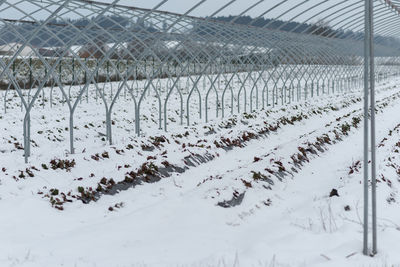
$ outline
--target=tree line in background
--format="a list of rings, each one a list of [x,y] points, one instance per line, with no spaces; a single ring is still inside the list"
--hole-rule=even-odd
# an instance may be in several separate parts
[[[214,20],[229,23],[233,21],[236,24],[270,29],[271,30],[279,30],[281,31],[317,35],[325,37],[344,39],[352,39],[363,40],[364,36],[364,32],[355,32],[347,30],[347,31],[340,29],[336,30],[330,27],[328,23],[321,21],[312,24],[295,22],[293,21],[289,22],[281,20],[275,20],[267,18],[258,18],[256,19],[249,16],[243,16],[239,17],[235,16],[220,16],[212,19]],[[400,40],[396,38],[385,36],[376,36],[375,38],[378,43],[382,45],[400,48]],[[207,32],[209,33],[215,30],[210,27],[203,27],[196,29],[204,34]]]
[[[104,28],[111,32],[113,36],[119,31],[123,34],[127,29],[132,32],[137,32],[140,38],[149,39],[146,35],[150,36],[156,34],[164,33],[168,26],[167,22],[158,23],[150,20],[145,22],[139,19],[133,19],[122,16],[113,15],[115,16],[108,16],[96,17],[96,26],[86,31],[86,36],[78,39],[73,45],[83,45],[94,41],[102,43],[111,40],[104,32]],[[322,21],[314,24],[310,24],[294,22],[287,22],[280,20],[274,20],[266,18],[259,18],[255,20],[249,16],[221,16],[212,19],[216,21],[228,23],[234,21],[235,24],[246,25],[257,27],[263,27],[272,30],[278,30],[288,32],[313,34],[327,37],[345,39],[357,39],[362,40],[364,35],[362,32],[357,32],[338,30],[333,29],[328,25]],[[92,22],[92,18],[81,18],[79,19],[68,19],[67,21],[57,20],[53,20],[44,28],[31,40],[30,45],[38,47],[59,47],[63,46],[71,40],[71,36],[75,36],[79,33],[81,29],[86,27]],[[36,29],[39,24],[25,21],[5,22],[0,28],[0,45],[4,45],[8,43],[19,43],[23,42],[25,36]],[[207,35],[224,36],[223,27],[212,26],[212,23],[197,21],[187,28],[187,32],[169,32],[175,34],[194,33],[200,35]],[[382,45],[393,47],[400,49],[400,40],[393,37],[388,37],[376,36],[376,40]]]

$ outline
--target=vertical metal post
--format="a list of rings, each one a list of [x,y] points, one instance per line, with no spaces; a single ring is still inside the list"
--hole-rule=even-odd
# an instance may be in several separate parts
[[[30,56],[29,61],[29,86],[32,90],[33,83],[33,79],[32,66],[32,59]]]
[[[364,161],[363,165],[364,177],[364,195],[363,234],[363,254],[368,256],[368,191],[368,136],[368,125],[369,121],[368,116],[368,112],[369,104],[368,100],[369,80],[369,71],[370,51],[369,47],[370,37],[369,39],[371,22],[370,11],[370,0],[365,0],[365,20],[364,43]]]
[[[371,171],[372,179],[371,183],[372,199],[371,197],[372,211],[372,254],[377,254],[377,225],[376,202],[376,151],[375,114],[375,79],[374,40],[374,34],[373,17],[374,13],[373,6],[373,1],[369,0],[370,2],[369,7],[370,35],[369,33],[370,72],[370,81],[371,99],[370,97],[371,105],[371,165],[372,169]]]

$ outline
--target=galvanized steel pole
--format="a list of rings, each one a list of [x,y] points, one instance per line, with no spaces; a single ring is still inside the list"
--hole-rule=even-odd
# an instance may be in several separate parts
[[[368,153],[368,140],[369,134],[368,125],[369,121],[368,116],[369,101],[369,96],[368,92],[369,88],[369,78],[370,46],[370,37],[369,39],[371,25],[370,10],[370,0],[365,0],[365,14],[364,51],[364,163],[363,167],[364,175],[364,202],[363,241],[363,254],[368,256],[368,190]]]
[[[368,128],[369,120],[369,107],[371,111],[371,174],[372,208],[372,255],[377,254],[377,224],[376,201],[376,141],[375,112],[375,78],[374,29],[373,30],[374,13],[373,0],[365,0],[365,46],[364,71],[365,75],[364,80],[364,220],[363,251],[364,255],[369,255],[368,246],[368,237],[369,197],[368,199],[369,191],[368,166],[369,152]],[[369,97],[369,90],[371,91],[370,98],[371,104],[368,103]]]
[[[373,1],[369,0],[370,2],[369,7],[370,35],[369,33],[370,65],[370,73],[371,107],[371,169],[372,196],[371,200],[372,204],[372,254],[377,254],[377,225],[376,202],[376,152],[375,113],[375,74],[374,35],[374,10]]]

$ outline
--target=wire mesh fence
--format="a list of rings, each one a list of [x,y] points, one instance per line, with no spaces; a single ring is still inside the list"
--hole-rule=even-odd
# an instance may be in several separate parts
[[[222,3],[202,16],[191,16],[210,2],[206,0],[191,3],[186,11],[179,13],[165,11],[163,7],[175,1],[164,0],[149,8],[124,5],[123,1],[99,2],[82,0],[52,1],[26,0],[22,1],[0,1],[0,86],[3,98],[3,112],[7,113],[9,98],[19,98],[24,119],[23,128],[25,159],[31,155],[31,111],[62,104],[68,108],[69,151],[74,154],[74,119],[78,106],[83,106],[92,101],[103,103],[105,111],[106,139],[111,145],[113,141],[113,107],[122,101],[135,113],[132,126],[137,135],[145,134],[152,130],[141,127],[146,101],[155,101],[157,108],[157,128],[167,131],[170,124],[191,125],[195,120],[207,122],[212,119],[303,101],[312,101],[321,96],[348,92],[363,88],[364,79],[364,1],[311,0],[259,1],[252,3],[233,0]],[[377,83],[400,74],[399,62],[400,42],[395,39],[398,11],[395,1],[373,1],[375,8],[375,30],[378,34],[375,38],[375,72]],[[171,105],[176,109],[178,120],[170,120]],[[230,14],[235,11],[234,16],[221,18],[220,14]],[[174,95],[178,100],[172,101]]]

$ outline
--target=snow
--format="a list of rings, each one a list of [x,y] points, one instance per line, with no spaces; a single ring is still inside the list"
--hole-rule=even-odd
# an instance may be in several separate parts
[[[362,256],[362,162],[357,164],[362,158],[362,93],[360,88],[353,88],[353,92],[340,92],[282,106],[269,107],[264,111],[215,119],[214,105],[210,105],[210,123],[198,118],[198,107],[195,102],[191,103],[191,118],[194,126],[179,125],[179,97],[174,95],[167,112],[177,122],[169,121],[168,133],[158,129],[157,101],[149,97],[143,110],[141,128],[148,132],[139,138],[134,132],[134,113],[129,94],[118,101],[113,114],[113,146],[107,145],[101,133],[105,132],[103,103],[92,98],[79,104],[75,119],[77,155],[68,154],[68,106],[60,104],[61,96],[55,89],[53,109],[48,102],[42,107],[40,98],[32,112],[32,156],[28,165],[23,163],[23,151],[16,148],[15,142],[22,143],[22,114],[19,99],[8,92],[7,113],[0,115],[1,142],[0,161],[0,237],[0,266],[149,266],[153,267],[198,266],[236,266],[400,266],[398,243],[400,236],[399,198],[398,194],[400,161],[396,154],[400,137],[398,114],[400,95],[398,88],[399,78],[391,78],[377,86],[377,106],[378,180],[378,223],[379,253],[374,257]],[[170,164],[187,169],[182,173],[175,172],[155,183],[143,183],[113,195],[102,194],[98,200],[85,204],[72,196],[79,196],[78,187],[95,188],[103,177],[121,183],[129,171],[137,171],[145,162],[161,166],[166,159]],[[66,193],[71,192],[70,202],[62,203],[63,211],[57,209],[49,202],[51,189]],[[41,168],[43,163],[49,166],[53,158],[75,160],[77,164],[69,170]],[[237,193],[245,193],[242,204],[229,208],[223,208],[217,204],[229,200]],[[196,163],[194,167],[187,164],[187,156],[210,154],[214,158],[206,163]],[[306,159],[296,165],[291,156],[302,154],[300,148],[314,148],[315,153],[305,151]],[[227,138],[240,140],[240,145],[223,148]],[[322,137],[329,137],[331,142],[320,144],[321,152],[313,144]],[[164,136],[168,141],[155,146],[153,137]],[[339,197],[329,197],[331,190],[338,189]],[[264,128],[273,126],[277,129],[260,134]],[[153,151],[142,150],[143,145],[154,146]],[[264,175],[262,180],[253,178],[258,173]],[[48,98],[50,89],[46,89],[45,97]],[[243,138],[251,133],[255,138]],[[342,128],[347,122],[349,130]],[[27,169],[35,176],[29,177]],[[109,157],[101,156],[106,151]],[[95,95],[92,87],[90,95]],[[289,121],[298,116],[298,120]],[[25,177],[19,177],[22,171]]]

